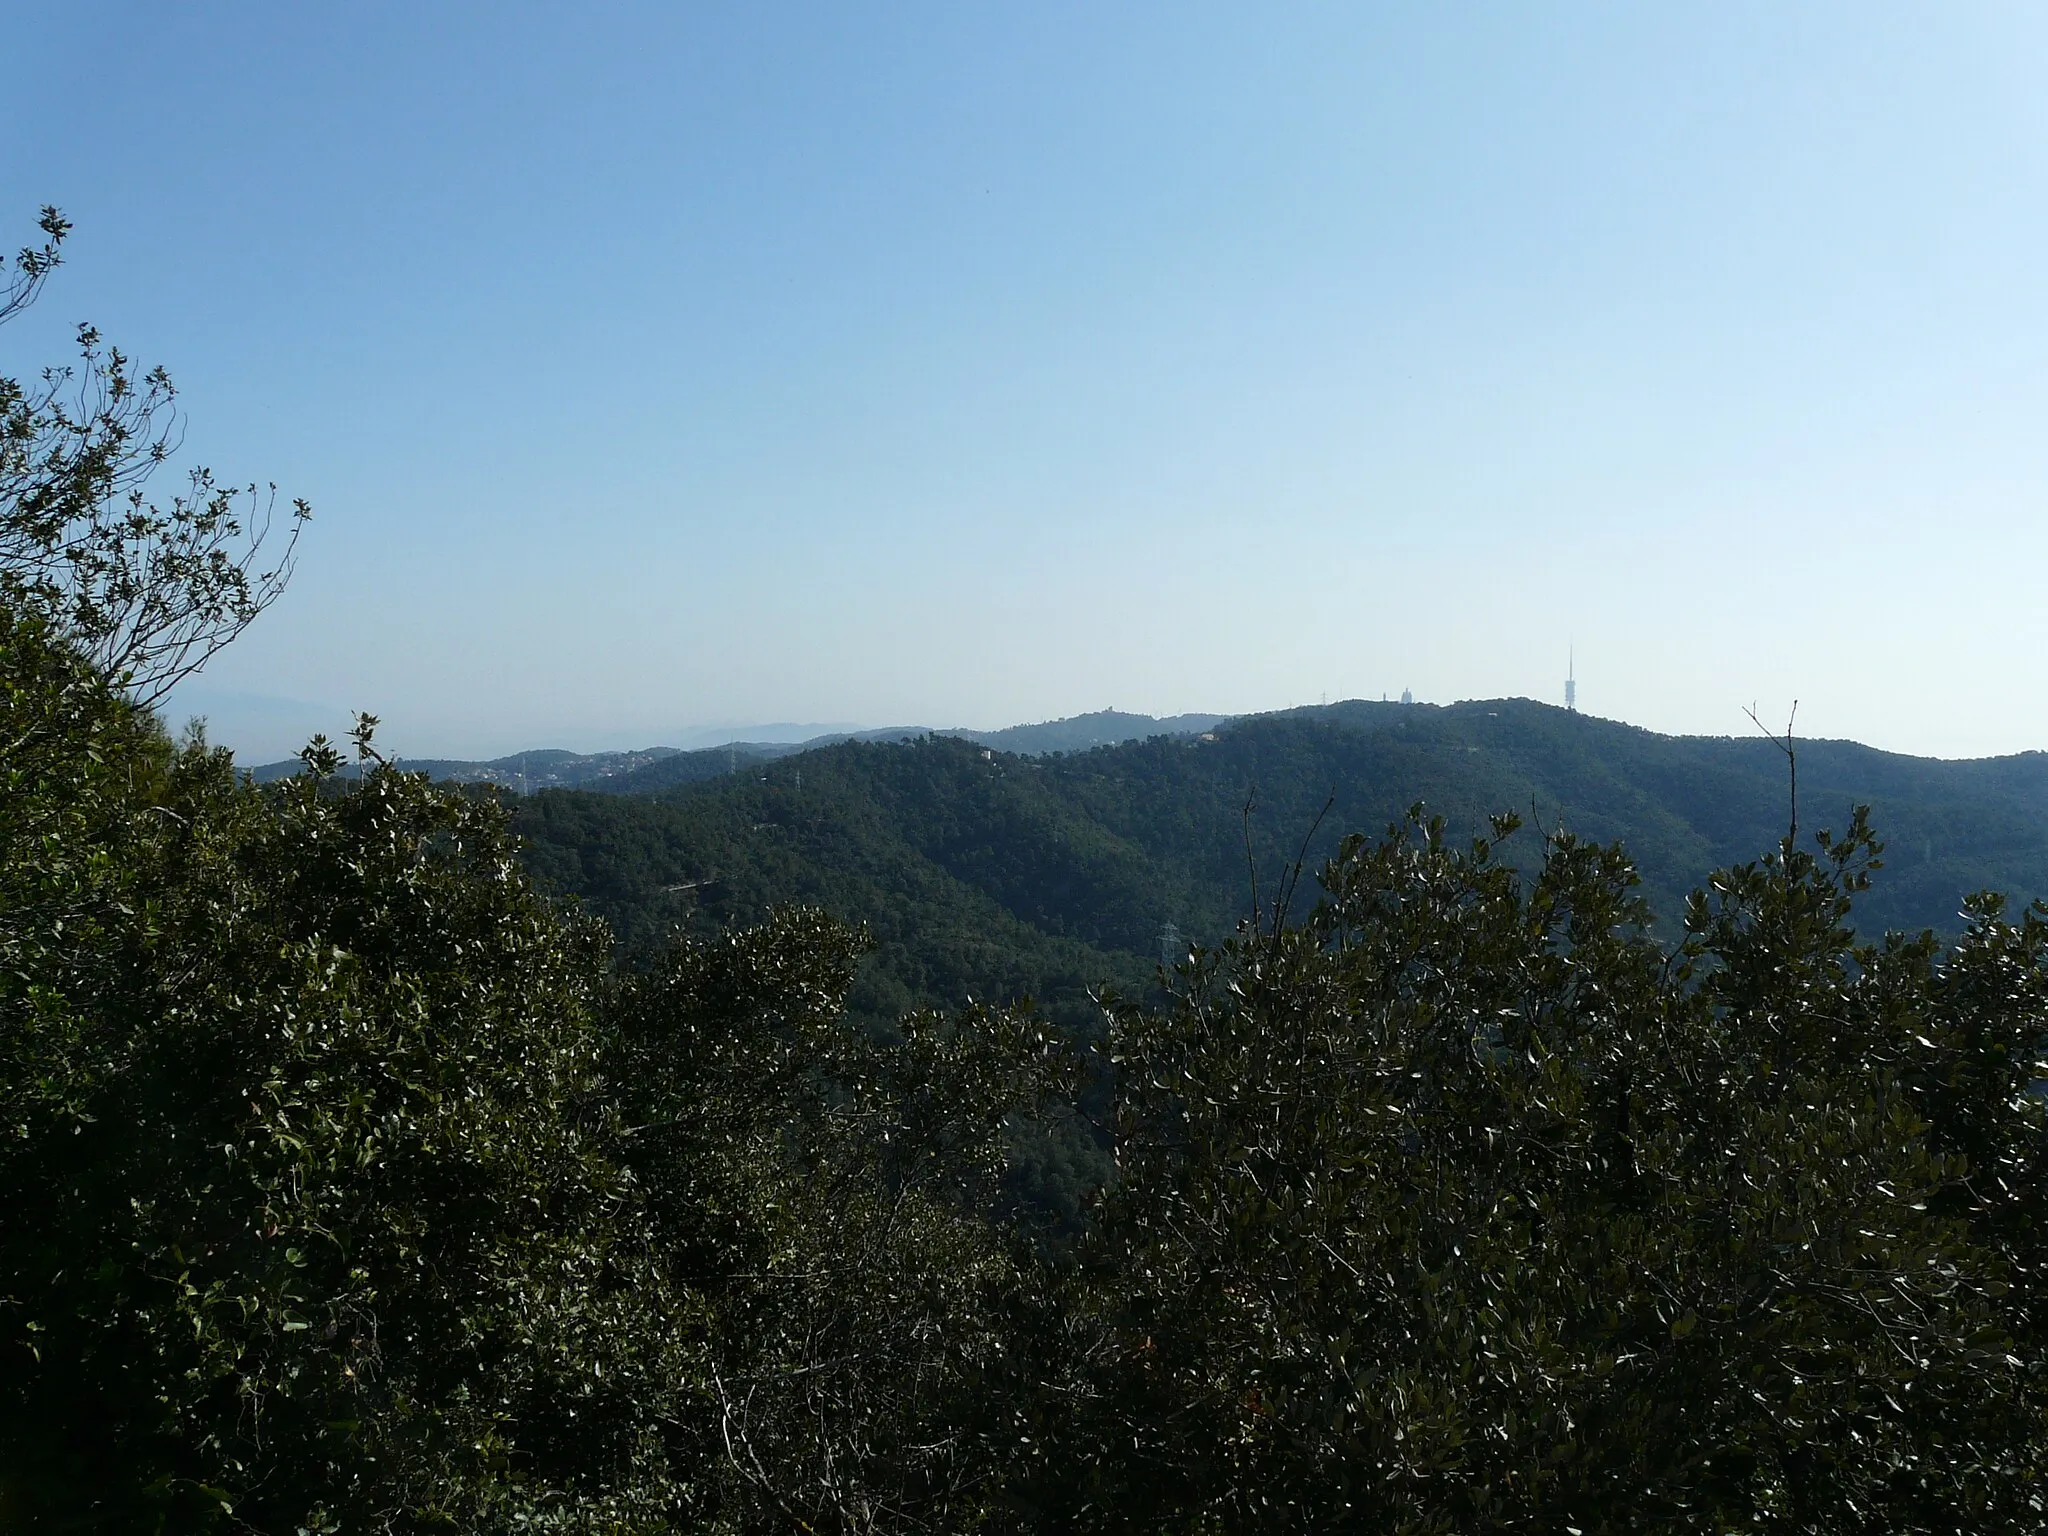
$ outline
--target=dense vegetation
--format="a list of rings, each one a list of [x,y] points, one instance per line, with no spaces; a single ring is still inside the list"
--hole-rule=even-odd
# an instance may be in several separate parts
[[[119,1529],[156,1523],[270,1531],[410,1527],[656,1529],[674,1518],[745,1523],[747,1510],[886,1499],[943,1512],[958,1475],[934,1443],[976,1408],[957,1383],[1017,1282],[1016,1260],[972,1197],[998,1166],[1003,1116],[1033,1102],[1039,1035],[1003,1013],[907,1022],[887,1048],[843,1020],[854,946],[843,928],[796,911],[747,934],[673,951],[661,969],[621,982],[607,968],[605,935],[531,892],[496,807],[381,766],[346,788],[318,769],[266,792],[237,779],[224,753],[170,743],[73,654],[18,618],[0,634],[8,776],[0,829],[0,1171],[11,1200],[0,1242],[0,1495],[11,1524]]]
[[[1490,819],[1472,836],[1419,811],[1329,848],[1316,897],[1291,875],[1157,988],[1104,996],[1073,1031],[1025,1007],[852,1008],[864,940],[811,906],[774,905],[835,838],[917,855],[864,871],[909,955],[928,913],[968,976],[973,931],[1060,976],[1133,957],[1142,849],[1184,838],[1205,802],[1134,798],[1090,757],[1035,766],[954,743],[840,749],[841,779],[811,767],[675,803],[548,796],[526,810],[591,835],[536,843],[534,858],[681,838],[663,858],[746,850],[721,868],[735,921],[642,922],[632,943],[535,885],[499,798],[391,768],[360,721],[354,774],[317,738],[295,777],[258,786],[202,740],[170,741],[137,695],[260,608],[262,588],[196,590],[173,561],[116,655],[66,600],[61,566],[0,591],[0,1471],[0,1529],[60,1531],[1547,1531],[2034,1532],[2048,1500],[2044,1189],[2048,910],[1973,900],[1956,934],[1858,939],[1851,905],[1877,894],[1878,846],[1862,813],[1712,874],[1657,933],[1621,847]],[[1080,1109],[1114,1155],[1113,1175],[1067,1229],[1049,1233],[1011,1198],[1015,1157]],[[1313,721],[1204,746],[1151,745],[1148,761],[1222,762],[1231,742],[1313,755],[1337,738]],[[1194,877],[1149,902],[1204,921]],[[94,482],[70,482],[79,519],[108,515]]]

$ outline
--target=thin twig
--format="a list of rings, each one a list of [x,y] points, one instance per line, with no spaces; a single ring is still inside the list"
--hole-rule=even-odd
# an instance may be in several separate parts
[[[1253,783],[1241,811],[1244,843],[1250,887],[1251,909],[1255,936],[1259,929],[1261,912],[1251,831],[1251,817],[1257,805],[1257,786]]]
[[[1299,883],[1308,847],[1335,804],[1336,792],[1333,788],[1320,812],[1305,835],[1289,874],[1283,881],[1282,890],[1276,902],[1274,925],[1274,941],[1277,947],[1279,936]]]
[[[1798,827],[1797,798],[1796,751],[1793,744],[1793,729],[1798,703],[1796,698],[1792,704],[1783,738],[1778,737],[1762,724],[1754,705],[1747,708],[1745,712],[1760,732],[1787,756],[1790,785],[1789,808],[1789,828],[1783,845],[1788,852],[1795,846]]]

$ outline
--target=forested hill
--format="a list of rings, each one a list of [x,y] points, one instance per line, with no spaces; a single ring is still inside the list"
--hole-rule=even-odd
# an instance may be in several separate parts
[[[1441,707],[1354,702],[1243,719],[1203,734],[1159,737],[1065,755],[1022,757],[939,735],[898,743],[840,742],[650,794],[545,793],[519,806],[532,867],[555,888],[580,895],[633,940],[757,915],[778,902],[809,901],[870,925],[879,945],[856,1004],[881,1016],[913,1003],[1032,992],[1064,1015],[1086,1010],[1086,987],[1102,979],[1141,989],[1151,975],[1165,924],[1202,943],[1225,936],[1250,905],[1245,803],[1260,894],[1269,896],[1328,800],[1331,809],[1307,847],[1310,874],[1347,831],[1378,832],[1419,800],[1467,835],[1496,810],[1629,847],[1664,931],[1673,931],[1685,894],[1715,868],[1758,857],[1785,833],[1789,808],[1785,755],[1763,738],[1675,738],[1518,699]],[[1860,927],[1954,930],[1963,896],[1990,887],[2022,901],[2048,893],[2048,754],[1955,762],[1904,757],[1845,742],[1798,743],[1801,834],[1846,823],[1852,804],[1869,803],[1887,863],[1859,907]],[[1532,831],[1508,843],[1534,851]]]

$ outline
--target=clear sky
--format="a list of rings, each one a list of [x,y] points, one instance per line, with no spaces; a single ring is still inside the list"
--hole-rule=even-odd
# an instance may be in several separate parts
[[[110,4],[12,5],[0,43],[0,237],[20,245],[46,200],[75,219],[70,261],[31,320],[0,332],[0,372],[53,362],[82,317],[180,381],[194,451],[228,478],[275,480],[317,508],[291,593],[179,702],[258,759],[369,708],[405,756],[672,742],[697,726],[774,721],[995,725],[1098,709],[1237,712],[1352,696],[1560,698],[1574,645],[1582,709],[1669,731],[1734,733],[1798,700],[1801,730],[1952,757],[2048,746],[2048,12],[2031,5],[914,5]]]

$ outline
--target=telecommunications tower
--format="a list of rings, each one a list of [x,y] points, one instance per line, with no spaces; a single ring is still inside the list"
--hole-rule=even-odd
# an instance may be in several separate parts
[[[1161,969],[1170,974],[1188,959],[1188,944],[1175,924],[1168,920],[1163,926],[1159,936]]]
[[[1568,711],[1576,712],[1575,648],[1568,651],[1568,674],[1564,687],[1565,706]]]

